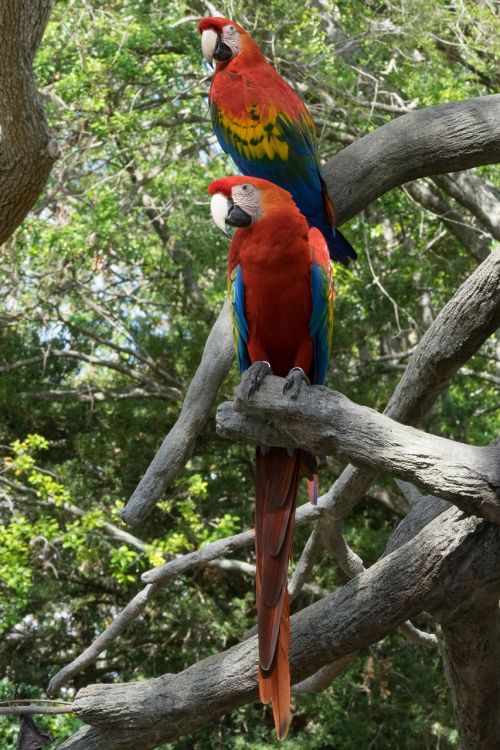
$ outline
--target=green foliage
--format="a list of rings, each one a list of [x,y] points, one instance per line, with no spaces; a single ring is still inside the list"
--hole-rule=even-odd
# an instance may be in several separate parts
[[[3,675],[0,697],[39,697],[54,673],[83,650],[137,591],[140,574],[155,564],[252,526],[253,485],[252,450],[218,440],[211,419],[199,437],[192,460],[130,544],[110,532],[109,523],[122,530],[120,511],[179,412],[180,405],[225,292],[226,241],[210,221],[206,188],[211,179],[233,171],[233,165],[214,143],[207,111],[208,68],[203,64],[194,16],[206,13],[203,2],[144,0],[60,0],[55,6],[36,62],[39,87],[62,153],[38,205],[5,249],[0,270],[3,307],[0,317],[0,661]],[[323,158],[410,108],[489,93],[498,88],[491,61],[499,51],[498,21],[486,3],[413,1],[364,3],[237,0],[220,4],[221,11],[243,23],[283,75],[298,85],[317,122]],[[407,360],[401,353],[413,347],[427,327],[422,298],[429,294],[431,313],[436,314],[478,262],[441,223],[400,189],[386,195],[343,228],[360,253],[357,265],[336,270],[337,301],[333,359],[328,383],[358,402],[383,410]],[[325,694],[296,697],[292,732],[282,749],[415,750],[459,747],[439,655],[414,649],[396,634],[360,656]],[[236,642],[255,621],[253,582],[237,573],[207,567],[171,582],[102,658],[63,692],[67,699],[83,684],[141,679],[176,671]],[[491,341],[467,364],[476,376],[458,374],[425,421],[425,429],[459,440],[485,445],[499,432],[499,395],[493,383],[480,377],[498,373],[498,341]],[[256,704],[242,708],[193,736],[166,745],[164,750],[275,748],[270,710]],[[387,508],[365,499],[348,520],[348,540],[368,565],[377,560],[397,519]],[[75,731],[76,719],[60,716],[41,719],[40,724],[59,741]],[[315,573],[318,584],[333,589],[345,580],[325,555]],[[15,747],[18,722],[0,718],[0,744],[6,750]],[[221,390],[220,399],[229,398],[238,378],[235,368]],[[333,45],[328,21],[332,19],[347,34]],[[304,544],[309,529],[297,530],[296,550]],[[325,491],[333,477],[325,467],[320,480]],[[494,172],[485,166],[479,175],[498,182]],[[294,606],[303,607],[312,601],[304,592]]]

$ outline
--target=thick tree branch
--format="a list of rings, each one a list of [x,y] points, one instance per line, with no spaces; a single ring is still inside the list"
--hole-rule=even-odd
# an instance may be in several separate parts
[[[283,397],[283,378],[267,377],[258,392],[248,398],[239,386],[236,392],[234,404],[227,402],[218,407],[217,428],[219,435],[234,441],[302,448],[316,455],[338,455],[354,464],[385,471],[397,477],[411,482],[433,494],[448,500],[465,510],[500,524],[500,448],[495,446],[475,447],[427,434],[412,427],[405,426],[369,408],[356,405],[340,394],[319,385],[303,389],[296,400]],[[280,431],[269,441],[269,419]]]
[[[462,750],[489,750],[499,746],[500,736],[500,714],[498,709],[500,704],[500,621],[497,595],[491,597],[489,602],[478,605],[477,601],[467,602],[467,611],[447,622],[442,622],[444,641],[445,670],[453,701],[456,723],[459,730]]]
[[[34,56],[42,38],[49,17],[51,0],[3,0],[0,4],[0,58],[2,62],[0,73],[0,245],[8,238],[22,221],[35,202],[43,188],[58,154],[56,141],[50,132],[36,87],[32,67]]]
[[[381,195],[402,184],[421,177],[451,172],[500,161],[500,94],[439,105],[411,112],[393,120],[351,144],[326,163],[324,171],[329,190],[334,202],[339,223],[350,219]]]
[[[441,514],[430,523],[411,541],[405,543],[338,591],[303,610],[292,618],[292,640],[290,656],[293,683],[303,681],[333,659],[337,660],[373,643],[422,610],[438,610],[445,598],[451,612],[476,591],[480,582],[484,593],[498,596],[500,592],[500,527],[482,520],[465,516],[454,508]],[[220,716],[257,697],[257,641],[253,637],[222,653],[211,656],[174,676],[170,675],[139,683],[88,686],[78,692],[74,705],[75,714],[93,726],[82,730],[59,746],[59,750],[146,750],[195,730]]]

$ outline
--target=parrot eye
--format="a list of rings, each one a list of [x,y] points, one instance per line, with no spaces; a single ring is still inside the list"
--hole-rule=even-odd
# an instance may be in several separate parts
[[[229,28],[230,31],[234,31],[235,29],[236,28],[232,25],[230,25]]]
[[[247,190],[251,187],[247,184],[243,184],[242,186],[242,190],[245,191],[249,191]]]

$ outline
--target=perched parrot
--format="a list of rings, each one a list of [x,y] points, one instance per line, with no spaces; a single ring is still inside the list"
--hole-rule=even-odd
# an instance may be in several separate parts
[[[224,231],[225,224],[237,227],[230,244],[227,278],[237,359],[243,376],[242,387],[246,395],[253,393],[270,372],[285,378],[284,393],[297,398],[302,382],[323,384],[326,375],[332,342],[334,293],[331,264],[326,242],[317,228],[310,228],[288,192],[274,184],[259,178],[235,176],[216,180],[209,187],[212,215],[216,225]],[[278,738],[286,737],[290,723],[290,678],[288,656],[290,634],[287,571],[292,552],[295,504],[300,473],[305,473],[314,489],[313,503],[317,497],[316,458],[304,451],[281,448],[257,447],[256,452],[256,501],[255,524],[256,586],[259,650],[259,693],[264,704],[272,700],[275,725]]]
[[[266,179],[289,191],[311,227],[319,228],[325,238],[332,258],[347,265],[350,258],[356,258],[356,252],[335,226],[334,208],[321,173],[314,122],[304,102],[264,58],[257,45],[241,26],[227,18],[211,17],[199,20],[203,55],[209,63],[215,62],[215,70],[210,89],[210,110],[213,127],[222,149],[231,156],[242,174]]]

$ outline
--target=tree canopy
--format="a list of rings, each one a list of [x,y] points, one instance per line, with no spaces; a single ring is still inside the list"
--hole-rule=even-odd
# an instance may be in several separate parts
[[[253,526],[253,447],[222,441],[209,418],[183,474],[170,485],[149,519],[130,531],[120,519],[122,509],[175,420],[225,295],[226,239],[211,225],[206,188],[211,180],[235,171],[213,136],[207,106],[210,71],[202,59],[196,20],[207,12],[233,17],[253,35],[272,64],[301,92],[318,126],[320,153],[325,162],[355,140],[395,118],[424,107],[495,93],[500,83],[496,67],[500,43],[498,14],[489,0],[372,2],[276,0],[220,3],[147,0],[62,0],[54,4],[35,62],[36,79],[49,125],[61,151],[47,184],[30,214],[2,247],[0,331],[0,633],[0,699],[41,697],[51,677],[87,647],[137,591],[140,575],[157,564]],[[500,239],[500,180],[493,166],[411,182],[382,196],[342,227],[359,254],[351,268],[337,267],[334,348],[327,384],[358,404],[383,411],[413,350],[444,305]],[[398,631],[358,655],[324,693],[296,695],[292,729],[282,748],[391,750],[459,747],[438,647],[412,644]],[[245,549],[237,557],[248,566],[207,566],[173,578],[122,636],[60,694],[70,701],[77,689],[92,682],[132,682],[180,670],[239,641],[255,619],[251,553]],[[459,371],[421,422],[426,432],[479,446],[487,445],[500,433],[500,339],[496,333]],[[380,474],[344,525],[346,539],[368,567],[379,558],[394,527],[408,509],[408,502],[388,475]],[[164,748],[266,748],[274,744],[270,711],[253,703]],[[347,576],[325,552],[293,605],[297,610],[346,583]],[[40,717],[40,724],[60,743],[80,725],[73,716]],[[16,747],[17,720],[0,717],[0,739],[6,749]],[[330,458],[321,468],[321,489],[325,492],[344,465]],[[219,392],[218,403],[230,399],[240,376],[234,366]],[[424,613],[413,623],[430,634],[438,628]],[[311,530],[298,528],[295,545],[297,559]]]

